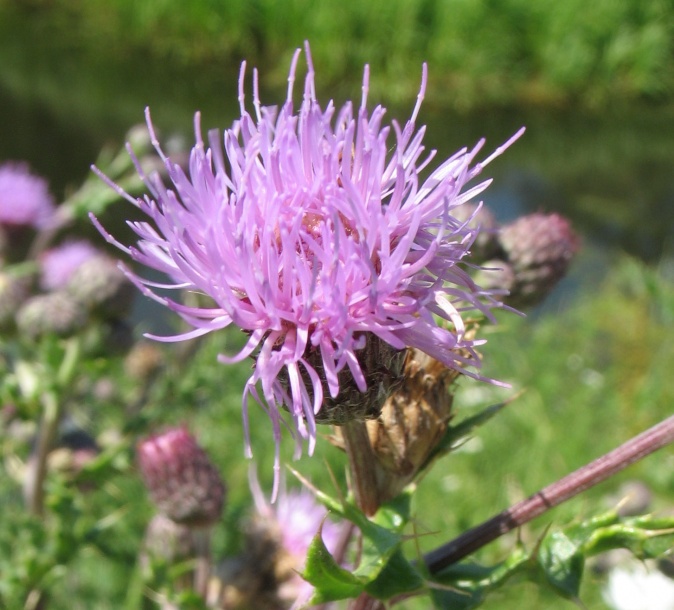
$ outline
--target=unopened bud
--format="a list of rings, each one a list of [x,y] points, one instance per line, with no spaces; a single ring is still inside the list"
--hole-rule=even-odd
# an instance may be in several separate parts
[[[75,333],[83,327],[88,319],[85,311],[80,304],[66,293],[58,291],[31,297],[21,306],[16,315],[16,321],[19,332],[31,338],[35,338],[49,334],[54,334],[60,336],[69,336]]]
[[[124,370],[129,377],[139,380],[148,380],[161,368],[164,363],[163,353],[155,344],[147,341],[138,341],[132,348],[126,357],[124,363]]]
[[[118,318],[122,317],[127,313],[131,306],[135,292],[131,283],[119,268],[114,260],[104,255],[99,255],[91,258],[82,263],[73,273],[67,287],[68,292],[87,309],[100,313],[105,316]]]
[[[139,443],[137,449],[138,463],[143,479],[153,501],[160,512],[176,522],[192,526],[211,526],[220,519],[224,504],[226,491],[224,483],[217,469],[195,439],[183,426],[146,439]]]
[[[579,246],[579,241],[568,220],[557,214],[534,213],[520,218],[501,229],[499,240],[502,248],[513,271],[515,279],[511,292],[506,302],[514,307],[525,307],[532,306],[543,300],[566,273],[571,261]]]
[[[159,559],[169,564],[187,559],[193,556],[195,544],[191,529],[186,525],[178,523],[162,514],[156,514],[148,525],[146,530],[143,548],[144,554],[144,559]]]

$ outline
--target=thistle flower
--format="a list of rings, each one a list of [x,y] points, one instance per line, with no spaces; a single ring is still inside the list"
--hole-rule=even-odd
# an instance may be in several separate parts
[[[47,183],[43,178],[33,175],[26,164],[10,162],[0,165],[0,225],[8,227],[17,226],[31,226],[38,229],[44,229],[53,221],[55,210],[54,200],[49,192]]]
[[[313,586],[298,574],[304,569],[309,546],[319,531],[324,544],[330,553],[336,553],[342,538],[342,527],[337,523],[326,519],[327,511],[318,502],[311,491],[305,488],[288,490],[283,486],[274,505],[267,503],[254,471],[251,467],[249,479],[250,486],[255,502],[255,513],[248,523],[245,530],[246,549],[244,555],[227,578],[228,603],[222,607],[269,608],[305,608],[313,593]]]
[[[359,402],[376,398],[382,405],[388,389],[384,361],[391,363],[396,378],[407,346],[419,349],[450,368],[462,371],[480,365],[473,338],[466,337],[462,314],[475,309],[486,315],[497,302],[475,284],[460,264],[478,233],[467,220],[457,221],[452,211],[482,193],[490,181],[464,188],[485,166],[521,135],[523,129],[482,162],[475,162],[484,140],[470,150],[464,148],[437,166],[423,182],[419,173],[429,166],[436,153],[423,154],[424,127],[414,126],[426,88],[427,68],[423,67],[421,88],[411,118],[402,126],[395,121],[384,127],[385,108],[378,106],[368,113],[369,67],[364,70],[361,105],[356,109],[349,101],[338,111],[331,101],[323,109],[316,100],[313,64],[306,44],[307,71],[300,108],[295,111],[293,92],[300,50],[294,54],[289,74],[287,99],[280,109],[262,106],[258,93],[258,75],[254,70],[252,115],[246,108],[244,90],[245,61],[239,77],[240,118],[226,132],[210,131],[206,142],[202,139],[199,113],[195,117],[195,143],[186,172],[162,153],[148,111],[146,116],[151,136],[173,186],[168,189],[157,174],[146,176],[135,162],[150,193],[137,201],[101,174],[108,183],[149,217],[149,221],[129,223],[139,238],[136,246],[123,246],[92,219],[104,236],[140,264],[164,272],[172,280],[167,284],[156,284],[126,271],[142,292],[176,312],[194,328],[185,334],[154,339],[177,342],[234,325],[246,332],[249,341],[236,356],[219,356],[222,363],[232,363],[253,355],[256,364],[242,394],[245,414],[250,397],[265,405],[272,421],[277,447],[276,470],[281,426],[280,406],[288,409],[298,441],[307,440],[310,453],[316,440],[316,419],[342,401],[355,406],[354,392],[369,392]],[[157,289],[187,289],[210,296],[212,307],[188,306],[157,293]],[[376,417],[377,409],[363,413],[354,409],[353,417]],[[350,413],[341,413],[324,421],[347,421]]]
[[[99,251],[86,241],[80,240],[75,240],[63,243],[42,253],[39,260],[41,273],[40,284],[43,289],[48,291],[61,289],[65,288],[76,270],[85,262],[96,255]]]

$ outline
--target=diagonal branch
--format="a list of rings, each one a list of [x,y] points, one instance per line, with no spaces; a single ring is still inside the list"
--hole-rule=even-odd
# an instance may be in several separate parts
[[[674,441],[674,416],[671,416],[610,452],[559,480],[440,547],[426,554],[423,559],[431,573],[436,573],[457,562],[473,552],[512,530],[528,522],[556,506],[601,482],[630,465]]]

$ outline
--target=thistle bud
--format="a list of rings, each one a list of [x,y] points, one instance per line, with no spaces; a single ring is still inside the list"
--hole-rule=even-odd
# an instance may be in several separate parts
[[[89,310],[97,312],[103,315],[118,318],[123,316],[130,308],[133,300],[134,290],[132,284],[118,267],[115,261],[104,255],[98,255],[90,258],[82,263],[73,273],[66,288],[69,294]]]
[[[143,561],[151,558],[163,560],[169,564],[187,559],[194,555],[195,544],[191,530],[188,526],[177,523],[163,514],[156,514],[149,523],[146,530],[143,547]]]
[[[36,338],[48,334],[54,334],[60,336],[68,336],[74,334],[84,326],[87,320],[86,312],[79,303],[66,293],[59,291],[31,297],[21,306],[16,315],[16,322],[20,332],[31,338]]]
[[[528,307],[539,303],[565,275],[572,259],[579,246],[579,241],[568,220],[557,214],[534,213],[520,218],[502,228],[499,239],[502,248],[513,271],[515,278],[507,303],[515,307]]]
[[[176,522],[191,526],[211,526],[221,518],[226,492],[224,483],[218,471],[205,452],[198,444],[196,440],[184,427],[170,429],[162,434],[145,439],[138,444],[137,451],[138,463],[143,479],[153,501],[160,512]]]

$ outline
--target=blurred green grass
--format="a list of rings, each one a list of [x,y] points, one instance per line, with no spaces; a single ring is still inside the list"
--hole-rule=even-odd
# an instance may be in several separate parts
[[[248,60],[254,64],[273,67],[266,85],[284,86],[286,66],[294,48],[308,38],[327,87],[337,95],[358,85],[365,62],[372,65],[372,91],[376,98],[384,92],[388,102],[408,101],[418,88],[420,63],[427,61],[439,85],[430,96],[444,105],[462,109],[517,103],[552,105],[578,104],[595,108],[614,106],[619,101],[642,99],[670,101],[674,88],[674,58],[673,54],[674,10],[668,0],[597,0],[590,6],[583,0],[565,0],[561,2],[531,2],[524,0],[375,0],[365,3],[354,0],[315,3],[310,0],[199,0],[187,4],[178,0],[76,0],[33,0],[23,3],[0,0],[0,9],[17,9],[30,19],[46,18],[44,28],[71,32],[65,47],[100,50],[118,55],[155,56],[175,67]]]

